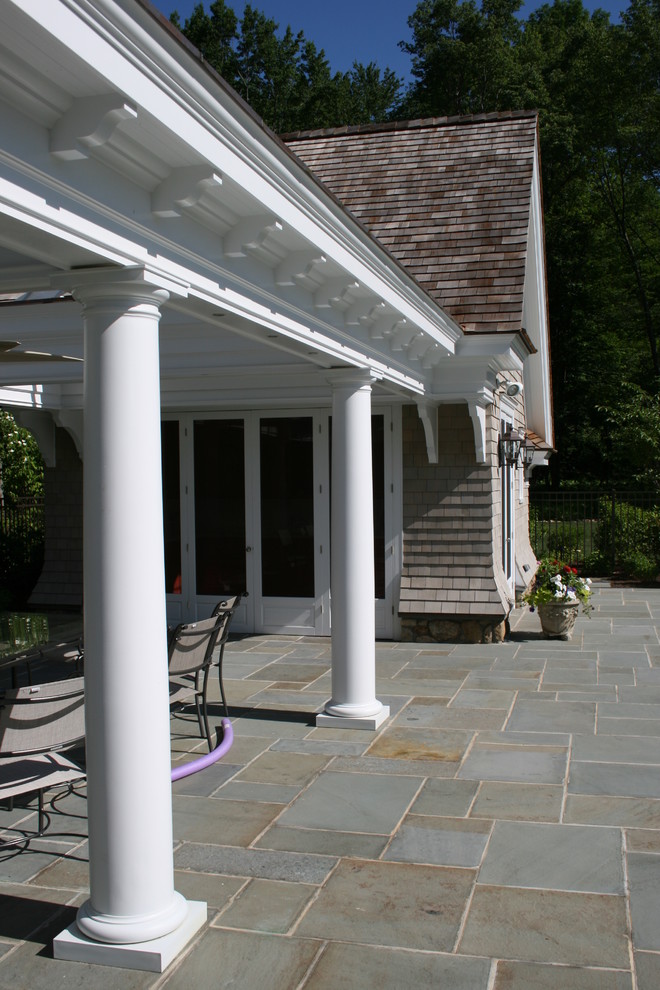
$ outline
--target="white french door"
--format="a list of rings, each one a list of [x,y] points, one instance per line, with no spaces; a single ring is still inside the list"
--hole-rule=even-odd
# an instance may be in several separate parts
[[[318,635],[330,634],[330,417],[327,410],[274,411],[167,415],[163,421],[163,478],[168,621],[175,622],[207,615],[222,596],[248,591],[232,623],[232,631]],[[393,636],[395,595],[400,564],[400,537],[395,537],[399,486],[393,482],[393,453],[400,430],[389,409],[375,412],[372,418],[377,635],[382,638]]]

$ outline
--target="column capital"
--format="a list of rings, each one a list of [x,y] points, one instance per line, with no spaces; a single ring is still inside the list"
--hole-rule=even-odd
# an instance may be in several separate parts
[[[188,285],[180,280],[158,273],[145,266],[131,266],[127,267],[94,267],[63,272],[51,277],[51,284],[55,287],[69,289],[82,305],[131,299],[136,302],[161,306],[173,296],[184,298],[188,295]]]
[[[355,368],[348,367],[329,369],[326,373],[326,379],[333,389],[342,388],[349,388],[355,390],[362,388],[371,388],[376,381],[380,380],[380,376],[369,369]]]

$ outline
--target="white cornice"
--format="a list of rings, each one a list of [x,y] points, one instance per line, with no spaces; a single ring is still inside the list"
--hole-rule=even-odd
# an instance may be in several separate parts
[[[109,92],[123,96],[127,106],[136,108],[138,123],[143,115],[150,130],[156,127],[162,132],[161,142],[189,149],[189,167],[208,165],[254,197],[255,209],[282,218],[294,232],[385,303],[392,306],[450,354],[460,336],[460,330],[370,236],[341,207],[237,98],[221,85],[193,55],[153,19],[146,10],[128,0],[52,0],[46,6],[39,0],[6,0],[29,14],[41,30],[49,31],[59,47],[67,48],[72,68],[90,52],[94,53],[93,71],[99,83],[102,77]]]

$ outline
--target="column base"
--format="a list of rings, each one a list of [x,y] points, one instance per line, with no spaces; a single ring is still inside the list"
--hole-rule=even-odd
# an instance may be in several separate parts
[[[128,944],[111,944],[92,940],[81,933],[75,922],[53,940],[54,957],[58,959],[159,973],[164,971],[167,967],[182,951],[207,920],[207,902],[188,901],[186,914],[180,925],[168,934],[152,940]]]
[[[316,727],[323,727],[374,730],[378,728],[389,718],[390,712],[389,706],[381,706],[380,710],[376,713],[372,715],[349,716],[325,712],[317,714],[316,719]]]

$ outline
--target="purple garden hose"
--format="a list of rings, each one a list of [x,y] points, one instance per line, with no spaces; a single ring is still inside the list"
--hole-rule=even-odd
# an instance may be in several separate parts
[[[198,758],[175,768],[171,772],[171,778],[172,782],[200,771],[206,768],[225,756],[231,747],[233,742],[233,731],[230,719],[223,718],[221,723],[223,731],[223,737],[221,743],[209,753],[205,754]]]

